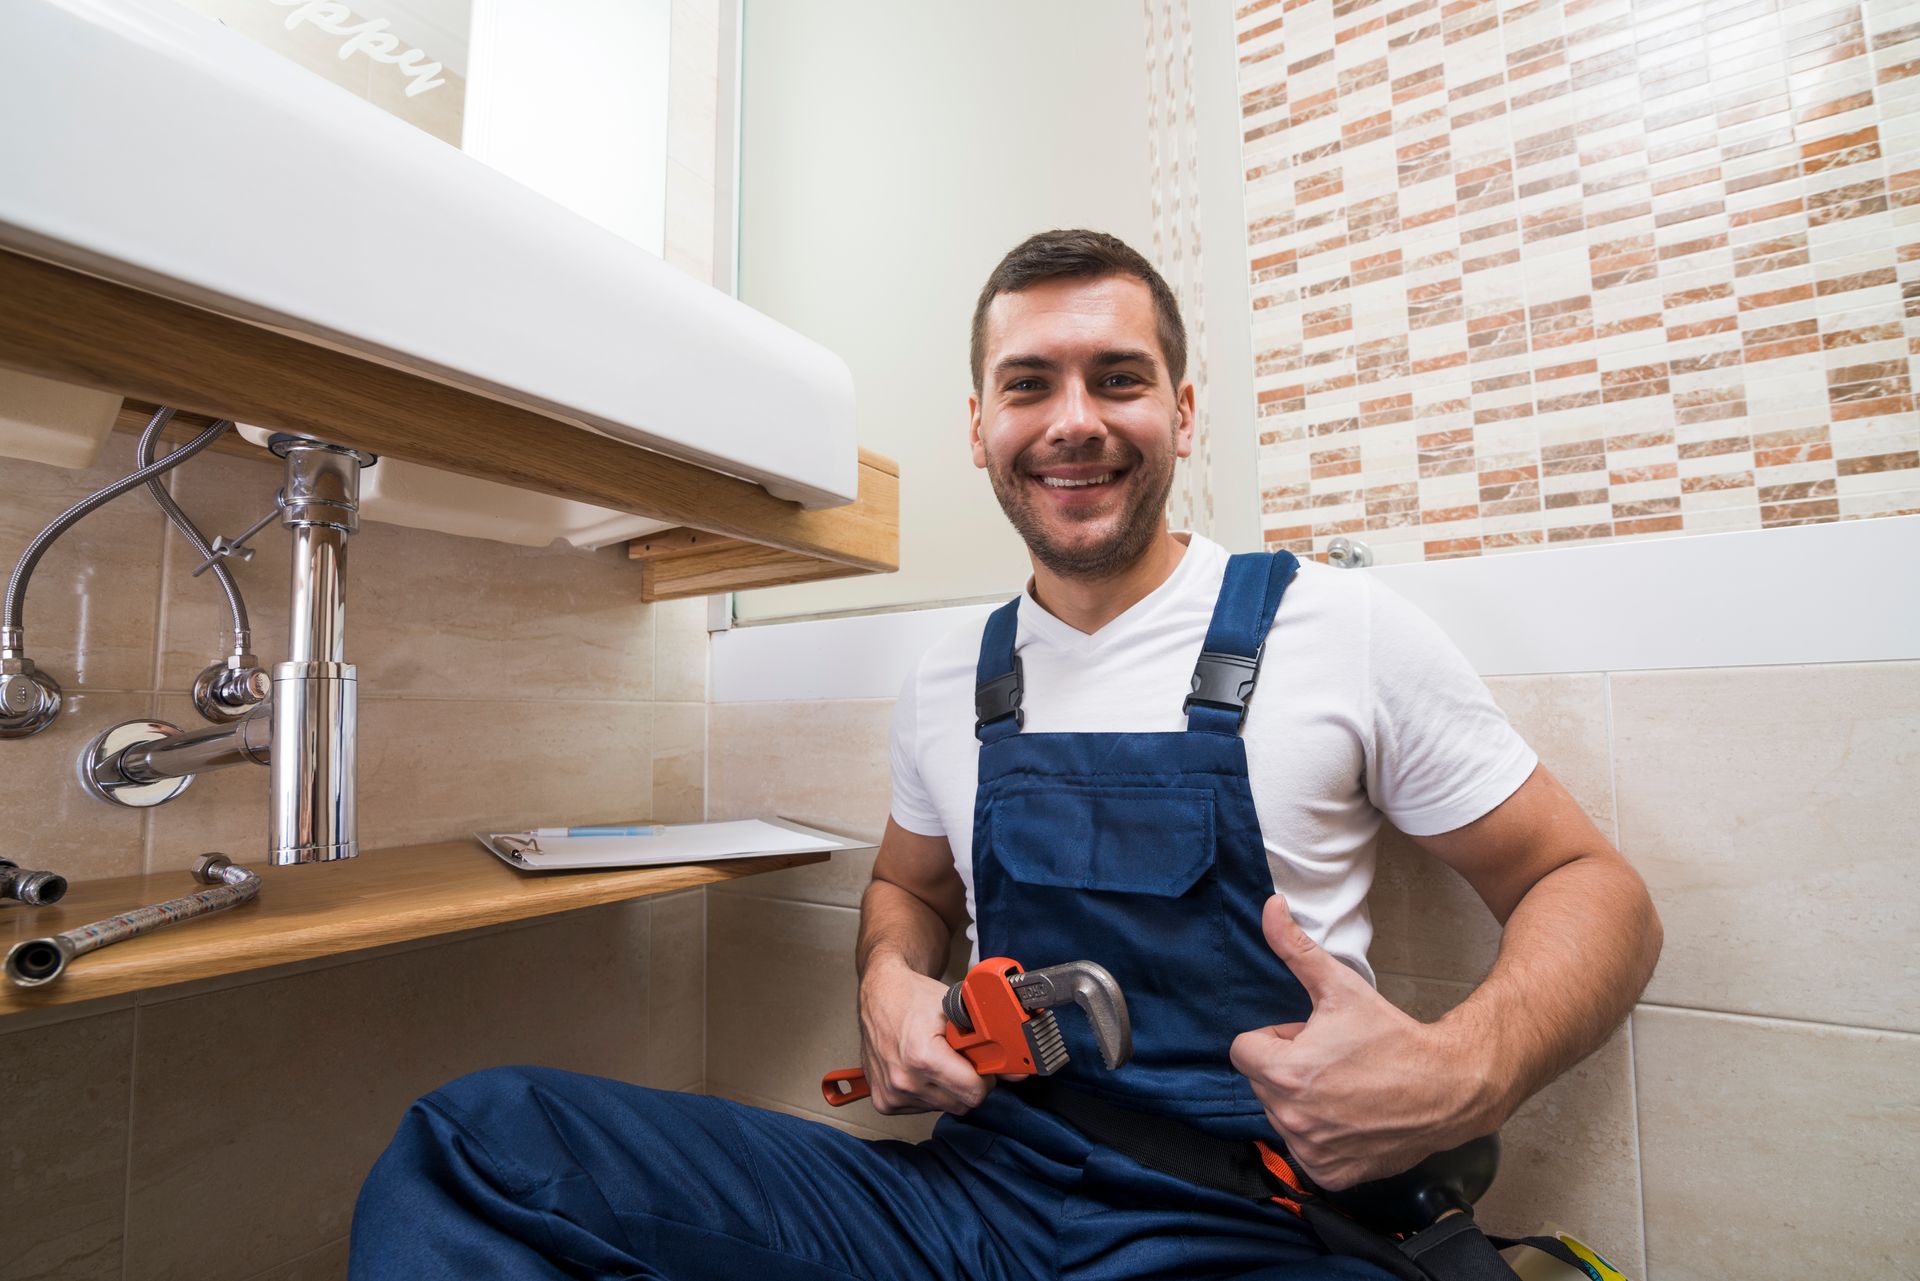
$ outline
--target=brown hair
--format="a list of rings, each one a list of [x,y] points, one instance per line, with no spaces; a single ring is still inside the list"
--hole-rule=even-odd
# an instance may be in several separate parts
[[[1117,275],[1133,277],[1146,285],[1153,299],[1159,342],[1172,384],[1177,389],[1186,371],[1186,334],[1175,297],[1163,278],[1146,258],[1113,235],[1085,229],[1056,229],[1035,234],[1011,250],[992,271],[978,298],[972,321],[970,352],[974,391],[978,395],[983,385],[987,311],[998,294],[1018,292],[1049,280],[1072,278],[1093,279]]]

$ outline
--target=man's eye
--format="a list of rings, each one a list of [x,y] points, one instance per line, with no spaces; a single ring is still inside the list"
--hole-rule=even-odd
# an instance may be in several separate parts
[[[1038,379],[1032,378],[1022,378],[1011,381],[1007,386],[1006,391],[1017,393],[1037,390],[1042,385]]]
[[[1125,373],[1110,374],[1105,381],[1106,385],[1116,387],[1127,387],[1139,385],[1145,385],[1143,380],[1134,375]]]

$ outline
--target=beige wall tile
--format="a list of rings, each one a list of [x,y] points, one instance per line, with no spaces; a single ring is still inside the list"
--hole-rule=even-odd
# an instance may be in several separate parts
[[[834,701],[714,704],[710,711],[710,814],[716,818],[779,815],[877,843],[890,806],[888,748],[892,700],[838,700]],[[856,907],[871,877],[872,850],[837,851],[827,863],[792,869],[735,884],[725,891]]]
[[[497,702],[363,698],[360,707],[359,812],[360,842],[365,850],[466,836],[474,830],[563,821],[594,822],[642,817],[651,806],[651,706],[645,703]],[[267,831],[267,769],[237,767],[199,777],[188,793],[155,812],[152,868],[187,867],[206,849],[223,849],[247,861],[264,857]],[[168,703],[177,716],[185,700],[169,695]]]
[[[712,0],[675,0],[670,11],[670,96],[668,120],[667,155],[711,186],[715,181],[715,153],[720,45],[718,5]]]
[[[1622,674],[1612,677],[1622,847],[1651,885],[1665,928],[1667,945],[1647,998],[1662,1004],[1920,1031],[1920,1007],[1912,999],[1920,974],[1912,941],[1920,931],[1920,742],[1920,662]]]
[[[239,1279],[298,1258],[345,1237],[357,1188],[413,1098],[461,1074],[503,1063],[539,1063],[635,1081],[645,1078],[649,931],[644,903],[583,911],[535,927],[145,1007],[140,1011],[127,1249],[153,1281]],[[203,1227],[209,1188],[220,1188],[229,1220],[251,1225],[243,1234],[212,1234]],[[210,1134],[212,1094],[224,1133]]]
[[[1476,1208],[1476,1217],[1489,1231],[1523,1236],[1550,1228],[1570,1231],[1633,1276],[1645,1276],[1631,1037],[1624,1025],[1590,1056],[1525,1103],[1501,1129],[1501,1170],[1492,1188]],[[1424,1021],[1435,1021],[1470,993],[1468,985],[1382,974],[1380,989],[1392,1002]]]
[[[1920,1165],[1920,1037],[1643,1006],[1633,1017],[1647,1229],[1648,1274],[1652,1281],[1712,1281],[1736,1275],[1746,1281],[1795,1281],[1810,1277],[1892,1277],[1909,1271],[1920,1226],[1908,1175]]]
[[[1376,931],[1368,958],[1377,973],[1389,972],[1475,983],[1485,976],[1498,952],[1501,926],[1466,881],[1384,822],[1379,835],[1376,875],[1368,902]]]
[[[1616,833],[1608,738],[1606,677],[1598,673],[1492,677],[1486,682],[1498,705],[1552,774],[1566,787],[1605,836],[1614,840]]]
[[[257,1274],[247,1281],[346,1281],[349,1252],[349,1240],[342,1239],[330,1243],[304,1256]]]
[[[395,696],[537,699],[645,699],[653,697],[653,608],[640,602],[641,569],[616,546],[589,553],[562,545],[531,548],[368,521],[350,538],[347,579],[347,659],[358,667],[364,697]],[[162,687],[184,691],[204,665],[224,655],[229,626],[224,598],[207,574],[192,579],[192,552],[175,536],[168,585]],[[275,461],[216,456],[199,458],[182,469],[174,496],[209,536],[236,533],[268,510],[283,473]],[[235,565],[253,623],[256,653],[267,666],[285,659],[290,551],[287,532],[275,525],[257,536],[255,560]]]
[[[1485,975],[1498,951],[1499,924],[1467,883],[1392,827],[1383,825],[1379,844],[1376,880],[1368,900],[1377,933],[1369,957],[1376,970],[1471,982]],[[1614,834],[1604,677],[1597,675],[1499,677],[1487,682],[1500,705],[1549,770],[1558,778],[1610,840]]]
[[[649,972],[648,1083],[666,1089],[700,1088],[705,1076],[706,1016],[706,894],[703,888],[647,900],[652,912]]]
[[[654,705],[652,736],[653,803],[651,813],[656,822],[700,822],[705,816],[706,732],[707,708],[704,704],[663,704]]]
[[[705,597],[656,603],[652,608],[656,639],[654,697],[661,702],[705,702],[707,698],[708,647],[707,608]]]
[[[7,1281],[119,1281],[123,1274],[122,1235],[125,1202],[129,1080],[132,1059],[134,1014],[125,1010],[11,1033],[0,1023],[0,1097],[6,1100],[5,1140],[0,1140],[0,1204],[5,1213],[4,1247],[0,1247],[0,1279]]]
[[[840,700],[836,701],[714,704],[710,713],[710,813],[716,818],[780,815],[878,842],[891,804],[887,749],[892,700]]]
[[[75,778],[75,763],[82,748],[98,733],[121,721],[149,718],[153,711],[153,695],[69,690],[55,724],[28,739],[0,740],[0,812],[6,815],[7,838],[0,854],[24,866],[57,872],[72,881],[136,873],[143,865],[145,812],[101,801],[84,792]]]
[[[697,175],[684,164],[671,158],[667,162],[666,204],[664,234],[665,261],[698,280],[711,283],[713,276],[715,230],[714,213],[716,194],[714,183]]]
[[[853,953],[859,914],[844,908],[724,895],[708,896],[708,1090],[779,1103],[801,1114],[827,1118],[835,1112],[821,1098],[819,1083],[825,1072],[860,1063]],[[925,1119],[881,1117],[866,1102],[847,1104],[851,1123],[896,1137],[915,1138],[924,1135]]]
[[[832,852],[826,862],[769,873],[736,881],[722,882],[710,887],[714,892],[809,902],[857,909],[870,882],[877,851],[873,847]]]
[[[144,690],[153,688],[153,652],[164,518],[143,490],[121,496],[84,518],[47,550],[31,578],[23,612],[27,654],[65,689]],[[29,541],[53,518],[98,489],[134,470],[136,438],[118,431],[109,436],[96,467],[74,470],[11,459],[0,459],[6,497],[0,503],[0,574],[10,573]],[[15,743],[5,746],[10,761],[23,750]]]

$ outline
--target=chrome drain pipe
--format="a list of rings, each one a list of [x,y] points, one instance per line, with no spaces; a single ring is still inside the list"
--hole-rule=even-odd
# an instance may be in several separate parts
[[[273,667],[270,820],[270,859],[277,865],[351,858],[357,855],[356,777],[357,669],[344,661],[344,592],[347,540],[358,528],[359,470],[375,460],[364,452],[283,433],[270,438],[269,448],[288,463],[282,522],[293,536],[288,660]]]
[[[261,884],[258,874],[233,864],[224,853],[204,854],[192,873],[195,879],[213,888],[122,914],[52,936],[21,941],[8,950],[3,967],[8,978],[19,987],[36,987],[52,981],[77,957],[165,926],[230,908],[257,897]]]

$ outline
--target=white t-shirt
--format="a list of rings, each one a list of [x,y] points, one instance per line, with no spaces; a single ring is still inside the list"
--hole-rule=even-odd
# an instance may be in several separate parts
[[[1253,797],[1274,884],[1306,933],[1371,980],[1366,954],[1373,934],[1366,900],[1375,872],[1375,839],[1383,815],[1411,836],[1453,831],[1493,810],[1522,784],[1538,762],[1456,647],[1424,614],[1365,574],[1306,561],[1285,594],[1273,624],[1243,731]],[[1094,634],[1083,634],[1045,611],[1028,591],[1019,599],[1016,647],[1024,672],[1024,732],[1159,732],[1185,729],[1183,706],[1229,558],[1221,546],[1197,535],[1181,535],[1190,545],[1167,582]],[[979,747],[974,731],[974,684],[984,623],[971,623],[936,642],[909,677],[896,704],[891,741],[892,819],[911,832],[948,839],[974,915],[972,840]],[[978,931],[968,927],[978,959]]]

